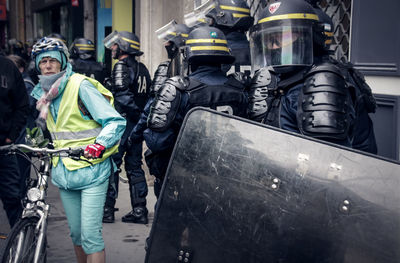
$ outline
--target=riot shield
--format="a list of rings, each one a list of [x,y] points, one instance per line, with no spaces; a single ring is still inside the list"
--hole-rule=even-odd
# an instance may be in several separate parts
[[[266,126],[204,109],[195,109],[189,113],[185,120],[173,152],[151,231],[146,258],[146,262],[317,262],[368,262],[400,262],[400,164],[392,161]]]

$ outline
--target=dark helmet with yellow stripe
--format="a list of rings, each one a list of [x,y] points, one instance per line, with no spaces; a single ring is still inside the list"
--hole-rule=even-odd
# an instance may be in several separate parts
[[[84,60],[90,59],[94,59],[95,57],[95,47],[94,43],[90,40],[85,38],[76,38],[69,48],[70,56],[70,58],[78,58],[78,57]]]
[[[323,10],[318,7],[314,8],[314,9],[319,18],[319,21],[322,28],[322,32],[318,32],[316,33],[314,42],[317,46],[317,52],[327,53],[331,53],[331,46],[333,42],[334,38],[334,25],[332,20],[330,16],[326,14]]]
[[[204,3],[200,5],[195,6],[195,12],[199,13],[203,13],[205,17],[211,18],[210,25],[219,28],[225,32],[225,30],[236,31],[246,31],[253,25],[254,19],[250,15],[250,8],[245,0],[209,0]]]
[[[186,50],[187,48],[186,57],[190,64],[196,63],[223,64],[229,64],[233,63],[235,59],[232,55],[228,47],[226,38],[223,32],[217,28],[205,26],[197,28],[190,32],[188,39],[186,41]]]
[[[67,42],[66,38],[62,35],[58,33],[52,33],[50,34],[45,37],[50,38],[54,38],[60,40],[67,46]]]
[[[140,41],[138,37],[134,34],[130,32],[126,31],[114,31],[106,37],[103,41],[104,44],[106,48],[111,49],[111,48],[114,44],[118,44],[118,49],[117,54],[121,52],[121,51],[128,54],[136,56],[140,56],[144,53],[140,50]]]
[[[334,39],[334,25],[332,20],[331,17],[322,10],[319,4],[320,4],[321,0],[306,0],[314,9],[319,18],[319,22],[322,29],[319,35],[318,34],[314,35],[315,39],[314,41],[317,46],[316,49],[317,55],[330,54],[331,52],[330,47]]]
[[[277,72],[285,72],[293,70],[293,67],[299,67],[310,66],[313,64],[315,35],[321,34],[321,28],[318,16],[312,6],[304,0],[283,0],[271,3],[262,10],[258,22],[250,30],[250,45],[253,71],[266,66],[273,66]]]

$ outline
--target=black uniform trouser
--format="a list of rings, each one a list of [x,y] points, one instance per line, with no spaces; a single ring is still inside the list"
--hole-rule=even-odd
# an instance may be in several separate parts
[[[120,144],[118,153],[114,154],[112,157],[118,168],[118,170],[114,172],[114,180],[110,180],[110,184],[108,189],[106,201],[106,207],[115,207],[116,199],[118,195],[119,175],[121,165],[123,159],[125,163],[125,171],[126,171],[129,184],[130,196],[132,209],[138,206],[146,206],[146,198],[148,191],[147,183],[146,181],[144,172],[142,168],[142,142],[138,143],[134,143],[130,148],[127,143],[126,140],[124,144]],[[111,185],[112,181],[116,184],[114,187]]]
[[[18,165],[17,160],[15,155],[5,155],[0,153],[0,197],[3,203],[3,206],[5,210],[11,227],[14,225],[21,215],[22,211],[21,198],[22,198],[21,189],[21,179]]]
[[[145,152],[145,159],[151,175],[155,176],[154,187],[154,192],[157,199],[160,197],[160,194],[169,162],[170,158],[171,157],[173,148],[154,154],[149,150]]]

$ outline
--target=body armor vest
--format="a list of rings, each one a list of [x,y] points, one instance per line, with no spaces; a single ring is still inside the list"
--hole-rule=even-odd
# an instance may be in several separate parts
[[[198,106],[206,107],[229,114],[242,117],[247,117],[247,100],[245,96],[244,90],[245,88],[240,82],[233,78],[228,78],[228,81],[223,84],[225,85],[207,85],[203,83],[197,81],[191,78],[189,86],[185,91],[189,96],[188,104],[187,108],[191,109]]]
[[[125,89],[125,85],[129,85],[129,89],[134,95],[135,103],[139,108],[143,110],[146,104],[147,100],[149,96],[151,80],[149,73],[146,67],[141,63],[135,60],[129,58],[117,62],[114,67],[113,76],[113,83],[114,89]]]
[[[235,79],[231,77],[222,85],[207,85],[190,78],[177,76],[167,80],[160,89],[151,107],[151,112],[148,118],[148,127],[153,130],[158,131],[164,131],[170,127],[174,121],[177,114],[181,107],[181,101],[183,94],[187,93],[188,97],[187,105],[185,105],[183,115],[192,108],[199,106],[206,107],[229,114],[232,114],[241,117],[247,117],[248,98],[245,92],[245,86]]]

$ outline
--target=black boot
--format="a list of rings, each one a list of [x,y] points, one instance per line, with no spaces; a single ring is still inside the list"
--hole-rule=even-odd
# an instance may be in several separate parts
[[[114,223],[115,219],[115,218],[114,214],[115,210],[113,207],[109,207],[105,206],[104,209],[103,219],[102,222],[105,223]]]
[[[122,222],[131,223],[144,224],[148,224],[148,211],[146,207],[142,206],[138,206],[138,207],[133,208],[133,210],[124,216],[122,218]]]

